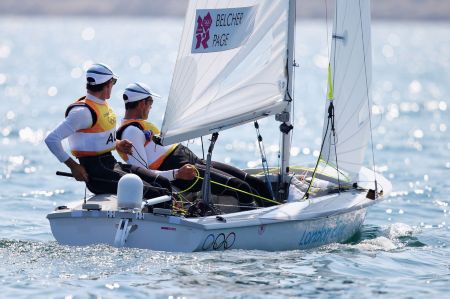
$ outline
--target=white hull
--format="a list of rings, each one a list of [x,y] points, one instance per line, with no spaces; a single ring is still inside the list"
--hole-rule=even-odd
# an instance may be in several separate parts
[[[145,215],[144,221],[133,218],[131,223],[132,227],[124,245],[128,247],[140,248],[164,251],[183,252],[235,249],[255,249],[273,251],[283,250],[304,249],[315,247],[330,243],[346,241],[358,231],[365,218],[366,207],[343,214],[311,220],[300,220],[273,222],[265,221],[254,221],[261,223],[239,227],[234,227],[230,225],[221,225],[217,228],[211,223],[210,228],[206,225],[192,225],[187,221],[172,216],[168,217]],[[101,243],[113,246],[120,218],[110,218],[90,215],[94,212],[86,212],[80,217],[75,217],[68,215],[60,215],[56,218],[49,217],[53,234],[60,244],[81,246]],[[122,213],[120,217],[136,217],[130,213]],[[211,217],[213,221],[218,222],[215,217]],[[180,220],[180,224],[173,224]]]
[[[222,215],[224,221],[212,216],[200,218],[190,218],[125,211],[88,211],[77,209],[69,209],[56,211],[48,215],[53,235],[60,244],[81,246],[101,243],[116,246],[132,247],[166,251],[184,252],[235,249],[284,250],[303,249],[320,246],[329,243],[346,241],[360,229],[365,217],[367,208],[380,200],[366,199],[366,192],[353,191],[316,198],[314,202],[297,202],[251,211]],[[117,241],[118,227],[122,219],[129,219],[124,231],[128,228],[129,232],[122,243]],[[89,201],[92,202],[99,198],[110,199],[106,203],[110,204],[115,200],[114,196],[96,196]]]

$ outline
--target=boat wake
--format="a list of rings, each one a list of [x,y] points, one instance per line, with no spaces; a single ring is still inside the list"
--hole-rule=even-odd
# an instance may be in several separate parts
[[[335,245],[342,246],[341,249],[355,249],[365,251],[390,251],[407,247],[422,247],[428,245],[419,241],[416,235],[422,231],[417,227],[413,227],[403,223],[393,223],[385,227],[381,227],[373,225],[363,225],[360,232],[351,239],[345,244],[337,244]]]

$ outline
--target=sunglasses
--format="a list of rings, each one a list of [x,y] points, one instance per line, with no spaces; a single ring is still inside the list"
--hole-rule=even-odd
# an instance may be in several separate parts
[[[111,78],[111,81],[113,85],[115,85],[117,81],[117,79],[115,78]]]
[[[148,103],[153,104],[153,100],[151,96],[150,96],[146,98],[145,97],[146,102],[150,102]]]

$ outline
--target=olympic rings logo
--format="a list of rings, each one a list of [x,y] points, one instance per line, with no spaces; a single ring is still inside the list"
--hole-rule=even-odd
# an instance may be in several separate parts
[[[236,234],[233,232],[231,232],[226,235],[223,233],[221,233],[216,236],[213,234],[209,234],[206,238],[202,246],[202,250],[212,250],[210,249],[216,250],[223,249],[225,250],[230,248],[234,245],[236,237]]]

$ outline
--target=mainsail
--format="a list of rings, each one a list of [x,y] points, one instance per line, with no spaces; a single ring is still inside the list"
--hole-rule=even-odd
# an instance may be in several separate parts
[[[161,131],[161,140],[163,144],[170,144],[209,134],[263,117],[279,113],[286,108],[287,70],[288,24],[289,0],[191,0],[188,7],[167,106]]]
[[[370,135],[371,84],[372,63],[371,57],[370,6],[370,0],[338,0],[336,4],[332,38],[332,43],[329,72],[329,78],[323,137],[324,142],[320,159],[320,166],[319,171],[327,171],[331,169],[339,169],[338,175],[342,182],[353,182],[365,159],[365,152]],[[329,109],[331,104],[334,109]]]

